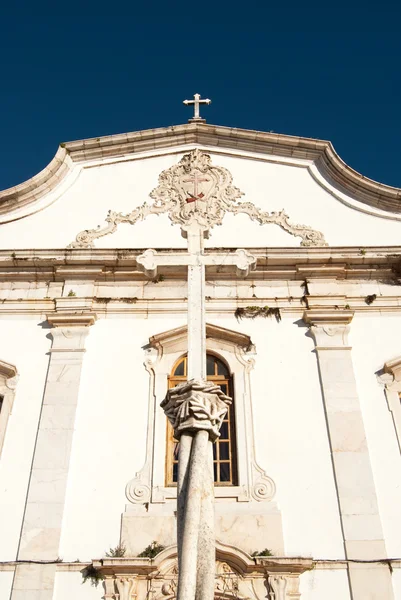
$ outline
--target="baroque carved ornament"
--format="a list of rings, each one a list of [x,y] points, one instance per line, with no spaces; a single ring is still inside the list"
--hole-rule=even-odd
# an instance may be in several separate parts
[[[226,168],[212,165],[210,156],[199,149],[195,149],[182,157],[179,163],[162,172],[159,177],[159,184],[149,195],[154,200],[153,204],[145,203],[126,214],[109,210],[105,226],[82,231],[76,236],[76,240],[70,244],[69,248],[89,248],[93,246],[96,239],[115,232],[120,223],[134,224],[152,214],[168,214],[172,223],[180,225],[184,233],[194,222],[208,230],[215,225],[221,225],[226,212],[234,214],[247,214],[251,220],[264,224],[276,224],[289,233],[302,239],[301,246],[326,246],[327,244],[322,233],[304,225],[290,223],[289,217],[284,210],[273,212],[262,211],[251,202],[237,202],[244,193],[232,184],[232,175]]]

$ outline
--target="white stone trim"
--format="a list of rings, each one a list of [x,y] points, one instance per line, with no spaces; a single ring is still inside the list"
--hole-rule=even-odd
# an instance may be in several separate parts
[[[401,356],[386,362],[384,365],[384,372],[380,377],[380,382],[384,384],[384,386],[388,408],[391,413],[397,437],[398,445],[401,453],[401,401],[400,397],[401,391]]]
[[[53,327],[50,331],[52,345],[37,434],[17,555],[19,563],[16,568],[10,600],[20,600],[20,598],[37,598],[40,591],[42,597],[50,600],[53,596],[56,562],[58,556],[72,442],[82,366],[85,349],[85,342],[90,328],[97,316],[89,312],[69,312],[65,308],[60,310],[60,314],[53,315],[51,322]]]
[[[234,406],[236,427],[238,486],[215,486],[215,498],[220,499],[233,499],[239,502],[262,501],[271,501],[275,494],[275,485],[273,481],[257,463],[255,452],[250,379],[250,373],[254,365],[255,350],[248,336],[212,325],[206,325],[207,336],[206,349],[221,357],[228,365],[234,382]],[[168,386],[168,378],[175,363],[187,350],[187,328],[183,327],[151,337],[144,365],[149,375],[149,399],[146,456],[144,466],[127,485],[126,494],[129,501],[135,504],[160,503],[176,500],[177,495],[176,486],[165,486],[166,418],[159,405],[161,400],[165,397]]]
[[[303,319],[308,324],[314,341],[318,362],[326,420],[343,535],[345,557],[351,561],[347,564],[351,596],[356,600],[361,600],[366,597],[366,590],[370,591],[372,597],[393,600],[394,596],[391,580],[391,575],[387,565],[383,565],[373,572],[368,562],[363,563],[359,561],[376,561],[378,557],[387,555],[369,452],[353,366],[351,348],[348,344],[348,335],[353,315],[353,310],[306,310]]]
[[[0,412],[0,457],[7,429],[8,420],[11,414],[15,396],[15,391],[18,380],[18,375],[16,367],[4,361],[0,360],[0,395],[3,399],[3,400]]]

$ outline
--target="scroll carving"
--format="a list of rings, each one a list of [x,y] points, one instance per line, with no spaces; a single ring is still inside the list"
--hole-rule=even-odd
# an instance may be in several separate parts
[[[134,475],[136,476],[127,483],[125,491],[127,499],[134,504],[148,504],[151,500],[151,473],[153,457],[153,437],[151,431],[149,431],[154,419],[155,401],[154,379],[155,377],[153,365],[153,361],[149,358],[144,361],[144,366],[150,377],[150,388],[148,414],[148,430],[146,448],[146,454],[145,463],[141,470]]]
[[[327,246],[323,234],[305,225],[291,223],[285,211],[273,212],[263,211],[250,202],[236,202],[244,194],[232,184],[232,175],[226,168],[212,165],[210,155],[196,149],[182,157],[179,163],[162,172],[159,177],[158,186],[149,194],[154,201],[152,205],[145,203],[126,214],[109,210],[105,226],[82,231],[77,235],[75,241],[70,244],[69,248],[89,248],[94,246],[94,240],[115,232],[120,223],[134,224],[152,214],[158,215],[167,213],[172,223],[179,224],[184,231],[195,221],[207,230],[215,225],[221,225],[226,212],[248,215],[251,220],[264,224],[276,224],[288,233],[301,238],[301,246]]]
[[[270,595],[272,600],[286,600],[287,578],[282,575],[269,575],[268,580],[269,585],[271,590]]]

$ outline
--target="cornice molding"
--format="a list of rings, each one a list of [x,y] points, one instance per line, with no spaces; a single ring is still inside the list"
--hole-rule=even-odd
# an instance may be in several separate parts
[[[350,324],[354,315],[354,311],[348,310],[306,310],[303,315],[303,320],[308,324],[315,326],[320,326],[324,327],[328,325],[331,326],[345,326]]]
[[[97,318],[96,313],[84,313],[80,314],[65,312],[59,313],[51,314],[47,315],[47,319],[50,324],[55,328],[59,328],[64,327],[68,328],[75,327],[88,327],[92,325],[96,322]]]
[[[6,379],[11,379],[17,376],[18,372],[16,367],[13,365],[4,361],[0,360],[0,377],[4,377]]]
[[[396,358],[386,362],[384,365],[384,372],[387,373],[391,374],[394,378],[395,381],[400,381],[401,379],[401,355]]]
[[[206,323],[206,338],[225,341],[246,350],[250,349],[252,346],[251,338],[247,335],[214,325]],[[159,348],[171,344],[175,344],[182,339],[186,339],[187,335],[187,326],[183,326],[149,337],[149,347]]]
[[[203,124],[188,124],[68,142],[60,146],[55,156],[48,166],[32,178],[21,184],[0,192],[0,216],[10,215],[4,221],[22,217],[33,212],[29,207],[57,188],[76,166],[87,166],[91,162],[122,158],[126,159],[127,155],[137,155],[144,152],[170,150],[174,147],[203,146],[222,151],[223,149],[263,155],[272,155],[278,158],[302,159],[315,164],[317,170],[340,190],[356,200],[382,211],[399,215],[401,211],[401,189],[383,184],[369,179],[348,166],[335,151],[331,143],[323,140]],[[26,209],[23,215],[20,209]]]

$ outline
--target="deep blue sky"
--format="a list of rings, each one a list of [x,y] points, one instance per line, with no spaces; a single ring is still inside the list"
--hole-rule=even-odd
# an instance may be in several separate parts
[[[1,136],[0,157],[0,190],[26,180],[47,165],[54,155],[60,142],[183,123],[191,116],[191,109],[183,107],[182,100],[198,92],[214,102],[202,112],[209,123],[332,140],[336,150],[345,161],[364,175],[385,183],[401,187],[401,79],[400,75],[401,39],[398,29],[401,12],[390,14],[381,5],[380,12],[361,22],[367,4],[351,12],[328,3],[312,6],[303,2],[296,15],[288,3],[274,10],[268,2],[242,3],[239,10],[234,3],[193,1],[182,3],[132,2],[112,16],[105,13],[114,6],[100,2],[68,6],[69,14],[56,14],[57,4],[32,8],[18,5],[18,14],[3,15],[0,21],[1,76],[0,111]]]

